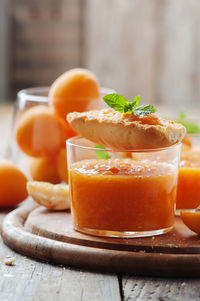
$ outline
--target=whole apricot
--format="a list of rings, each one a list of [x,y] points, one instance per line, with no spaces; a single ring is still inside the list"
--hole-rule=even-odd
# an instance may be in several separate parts
[[[98,82],[96,76],[90,71],[86,69],[73,69],[66,72],[56,79],[50,88],[49,95],[49,101],[57,115],[65,119],[67,114],[74,111],[81,112],[96,109],[98,109],[100,101],[100,90]]]
[[[56,184],[61,182],[57,169],[57,160],[56,158],[52,158],[44,157],[42,158],[33,158],[30,163],[30,174],[32,179],[36,181],[40,181],[49,182],[53,184]]]
[[[67,159],[66,148],[62,148],[59,153],[58,155],[57,166],[58,173],[60,177],[60,179],[64,182],[68,183],[68,174],[67,163]]]
[[[26,186],[27,180],[25,176],[14,164],[9,161],[5,160],[0,160],[0,207],[9,207],[14,206],[21,202],[27,197],[27,193]]]
[[[57,116],[55,116],[52,110],[46,106],[39,105],[32,108],[26,111],[21,117],[18,121],[16,127],[16,140],[21,150],[26,154],[30,156],[36,157],[51,156],[55,155],[61,147],[65,145],[65,140],[72,136],[71,130],[67,123],[63,120]]]

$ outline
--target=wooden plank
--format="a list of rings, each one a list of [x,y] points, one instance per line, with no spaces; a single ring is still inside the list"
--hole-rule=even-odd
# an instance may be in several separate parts
[[[13,104],[8,104],[10,105],[1,105],[0,108],[0,135],[1,139],[0,148],[0,158],[4,157],[6,156],[7,158],[10,154],[12,141],[12,126],[13,108],[14,110]],[[6,153],[7,151],[7,155]]]
[[[81,17],[80,0],[60,0],[56,1],[48,0],[45,1],[36,0],[32,1],[14,1],[12,9],[14,29],[14,48],[13,59],[12,88],[18,90],[24,87],[49,85],[61,74],[67,70],[80,65],[80,37],[81,31],[80,27]]]
[[[8,0],[1,0],[0,3],[0,101],[8,99],[9,95],[9,84],[10,80],[9,75],[10,69],[9,71],[10,63],[10,57],[11,53],[10,48],[11,50],[10,43],[10,23],[11,19],[10,12],[10,1]]]
[[[85,33],[84,37],[85,41],[84,60],[84,64],[95,72],[99,78],[102,85],[112,88],[130,98],[139,93],[142,97],[143,102],[155,103],[157,74],[157,53],[159,25],[159,11],[160,1],[154,0],[128,0],[124,1],[118,0],[98,0],[94,1],[86,0]]]
[[[66,267],[49,265],[45,263],[33,260],[20,255],[11,250],[3,244],[2,240],[0,238],[0,260],[1,264],[0,275],[0,299],[8,301],[19,301],[23,300],[30,301],[61,300],[72,301],[85,301],[89,300],[100,301],[117,301],[121,300],[120,295],[118,281],[117,277],[115,275],[91,273],[91,272],[76,270],[72,270]],[[15,258],[15,266],[8,266],[3,263],[7,255]]]
[[[200,246],[198,236],[194,234],[179,221],[174,230],[169,233],[162,236],[141,238],[129,239],[124,240],[115,238],[97,238],[92,236],[88,236],[75,232],[72,226],[69,212],[58,213],[47,210],[40,207],[36,208],[36,204],[29,199],[18,209],[9,214],[4,221],[2,229],[2,236],[5,243],[12,248],[17,251],[28,256],[48,261],[80,268],[101,271],[141,275],[162,276],[200,276],[200,256],[199,252]],[[29,213],[31,222],[29,223]]]
[[[184,254],[184,258],[189,254],[200,254],[200,243],[198,235],[197,235],[184,225],[180,217],[176,217],[174,229],[164,235],[160,235],[151,237],[139,237],[122,239],[120,238],[109,238],[86,235],[74,230],[70,211],[52,211],[40,206],[37,208],[32,210],[26,219],[24,226],[25,231],[27,231],[42,237],[73,244],[92,247],[97,247],[99,250],[106,249],[126,251],[155,253],[172,254]],[[22,213],[22,212],[15,217],[20,216],[20,220],[27,212]],[[10,223],[9,232],[14,224]],[[104,263],[104,261],[102,257],[102,267]],[[19,237],[15,236],[17,241]],[[45,246],[45,238],[43,243]],[[174,270],[175,268],[175,261],[174,263]]]
[[[157,301],[155,300],[162,301],[172,301],[177,300],[186,301],[190,300],[195,301],[199,301],[200,291],[200,279],[184,279],[186,278],[178,279],[154,278],[144,278],[132,277],[124,276],[122,280],[122,290],[123,300],[132,301],[147,301],[152,300]]]
[[[199,103],[200,93],[200,79],[199,58],[199,47],[198,43],[200,34],[200,4],[199,0],[179,0],[175,1],[171,0],[164,0],[162,3],[160,17],[160,55],[158,85],[159,83],[158,92],[158,98],[162,103],[174,105],[174,103],[181,105],[179,110],[184,110],[184,107],[191,106],[191,104]]]

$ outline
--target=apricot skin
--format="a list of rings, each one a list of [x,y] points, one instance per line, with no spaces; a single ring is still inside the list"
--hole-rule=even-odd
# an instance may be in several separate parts
[[[57,159],[55,158],[33,158],[30,163],[30,174],[33,180],[38,181],[40,181],[49,182],[53,184],[57,184],[60,183],[60,178],[57,169]]]
[[[9,207],[14,206],[21,202],[27,197],[27,193],[26,186],[27,180],[25,176],[14,164],[9,161],[5,160],[0,160],[0,207]]]
[[[181,212],[181,218],[185,225],[192,231],[198,234],[200,234],[200,212]]]
[[[74,111],[81,112],[95,109],[99,109],[98,108],[100,101],[100,90],[98,82],[94,74],[90,71],[86,69],[73,69],[66,72],[56,79],[52,85],[49,92],[49,100],[50,104],[57,115],[65,119],[67,114]]]
[[[66,148],[64,148],[59,152],[57,164],[58,173],[62,181],[68,183],[68,176],[67,161]]]
[[[54,115],[53,111],[49,108],[45,106],[40,105],[32,108],[26,111],[17,122],[15,133],[16,133],[16,140],[21,150],[26,154],[30,156],[36,157],[53,156],[58,152],[61,147],[65,145],[65,140],[71,136],[71,130],[66,122]]]

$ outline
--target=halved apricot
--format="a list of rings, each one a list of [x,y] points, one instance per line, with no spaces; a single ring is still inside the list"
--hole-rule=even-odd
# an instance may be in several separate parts
[[[39,105],[32,108],[26,111],[21,117],[17,123],[16,128],[16,140],[21,150],[26,154],[30,156],[36,157],[51,156],[55,155],[61,147],[65,145],[65,140],[69,138],[72,134],[70,128],[65,121],[54,115],[52,110],[46,106]]]
[[[67,114],[74,111],[81,112],[96,109],[99,107],[100,99],[100,91],[99,84],[95,75],[90,71],[86,69],[73,69],[66,72],[56,79],[50,88],[49,95],[49,101],[57,115],[65,119]]]
[[[200,234],[200,212],[186,212],[187,211],[179,213],[181,214],[181,218],[183,222],[189,229],[198,234]]]
[[[53,184],[56,184],[61,182],[60,177],[57,170],[57,158],[51,158],[45,157],[43,158],[33,158],[30,163],[30,174],[33,180],[38,181],[42,181],[49,182]]]
[[[4,160],[0,160],[0,207],[7,207],[14,206],[19,203],[23,201],[27,196],[27,192],[26,187],[27,179],[23,173],[12,163],[10,161]]]

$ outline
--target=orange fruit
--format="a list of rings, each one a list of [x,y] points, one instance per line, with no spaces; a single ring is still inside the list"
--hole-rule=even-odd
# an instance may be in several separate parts
[[[27,196],[27,192],[26,187],[27,180],[25,176],[14,164],[9,161],[5,160],[0,160],[0,207],[7,207],[14,206],[19,203],[23,201]]]
[[[57,169],[57,162],[56,158],[52,158],[44,157],[42,158],[33,158],[30,163],[30,174],[33,180],[38,181],[42,181],[49,182],[55,184],[59,183],[61,182]]]
[[[50,88],[49,95],[49,99],[50,103],[57,115],[65,119],[67,114],[74,111],[81,112],[96,109],[98,109],[100,101],[100,90],[99,85],[97,79],[94,74],[90,71],[86,69],[73,69],[66,72],[56,79]]]
[[[184,151],[191,150],[192,146],[192,141],[190,137],[186,135],[183,139],[182,142],[182,151]]]
[[[62,148],[64,149],[61,149],[58,156],[57,165],[58,173],[60,177],[60,179],[64,182],[68,183],[68,176],[67,161],[66,148]]]
[[[200,212],[186,212],[187,211],[179,213],[181,214],[181,218],[183,222],[189,229],[198,234],[200,234]]]
[[[65,145],[65,140],[71,136],[71,130],[69,126],[61,119],[54,115],[53,111],[49,108],[45,106],[40,105],[32,108],[28,110],[22,115],[17,124],[16,129],[16,140],[21,150],[26,154],[30,156],[36,157],[51,156],[55,155],[61,147]]]

